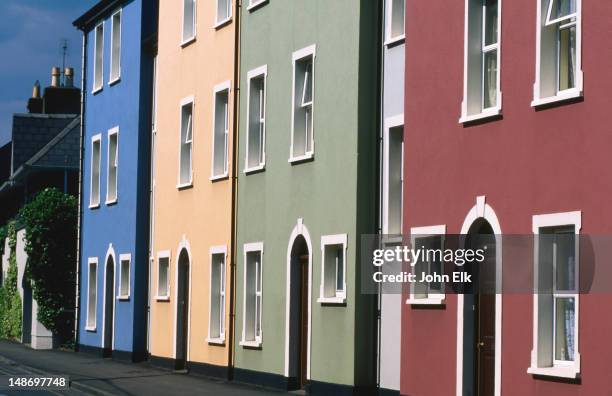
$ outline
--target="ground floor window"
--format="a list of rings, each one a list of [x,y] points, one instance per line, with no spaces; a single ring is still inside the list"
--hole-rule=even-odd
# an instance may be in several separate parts
[[[209,323],[209,332],[208,343],[223,343],[225,338],[225,273],[226,267],[225,263],[226,257],[226,249],[224,246],[210,248],[210,300]]]
[[[87,303],[86,329],[91,331],[95,331],[96,327],[97,293],[97,270],[98,262],[97,258],[89,258],[88,263],[88,280]]]
[[[244,278],[243,323],[242,346],[261,346],[262,338],[262,271],[263,243],[253,243],[244,245]]]

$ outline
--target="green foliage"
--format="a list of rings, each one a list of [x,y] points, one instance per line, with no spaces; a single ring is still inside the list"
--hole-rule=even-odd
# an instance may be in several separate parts
[[[10,254],[9,259],[9,264],[3,286],[0,289],[0,337],[7,338],[13,338],[17,339],[21,337],[22,317],[22,308],[21,299],[18,290],[18,273],[16,255],[16,233],[15,222],[10,222],[7,228],[9,243]]]
[[[32,282],[33,297],[38,303],[38,320],[47,328],[66,340],[72,337],[74,319],[77,241],[77,201],[75,197],[64,193],[54,188],[47,188],[39,193],[34,200],[23,207],[20,212],[20,219],[25,227],[25,250],[28,256],[27,268],[26,272]]]

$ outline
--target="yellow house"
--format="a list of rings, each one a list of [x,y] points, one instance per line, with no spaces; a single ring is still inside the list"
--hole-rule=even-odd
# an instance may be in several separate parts
[[[153,364],[201,372],[208,375],[226,377],[230,363],[232,344],[230,314],[233,171],[232,167],[234,103],[236,58],[236,14],[232,0],[160,0],[159,18],[158,53],[156,63],[156,103],[153,146],[153,196],[152,203],[153,221],[151,243],[149,350]]]

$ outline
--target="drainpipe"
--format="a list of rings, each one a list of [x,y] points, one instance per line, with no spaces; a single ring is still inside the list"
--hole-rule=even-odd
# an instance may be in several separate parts
[[[234,347],[235,329],[235,312],[236,290],[237,231],[236,223],[237,215],[237,209],[238,173],[237,169],[238,157],[238,138],[240,98],[240,75],[239,71],[240,59],[240,28],[241,0],[235,0],[235,20],[234,25],[235,29],[234,48],[234,74],[233,78],[234,82],[233,109],[234,111],[232,123],[232,178],[231,234],[230,249],[230,289],[228,339],[228,380],[233,380],[235,355]]]
[[[83,30],[82,61],[81,102],[81,114],[80,137],[79,166],[78,191],[78,218],[77,222],[78,226],[77,233],[76,277],[75,285],[76,287],[75,304],[75,343],[74,348],[78,352],[79,337],[80,301],[80,256],[82,248],[81,232],[82,226],[82,217],[83,205],[82,201],[83,179],[84,143],[85,121],[86,87],[86,71],[87,37],[87,33]]]

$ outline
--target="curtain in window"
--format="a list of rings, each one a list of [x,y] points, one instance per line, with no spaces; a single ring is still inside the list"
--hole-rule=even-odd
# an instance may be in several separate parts
[[[574,349],[575,331],[574,322],[575,316],[574,303],[574,299],[570,299],[565,306],[565,310],[564,314],[565,318],[566,347],[565,360],[574,361]]]
[[[483,91],[484,99],[483,104],[485,109],[496,106],[497,94],[497,51],[490,51],[485,53],[484,60],[485,64],[484,66],[486,75],[485,76],[485,86]]]

